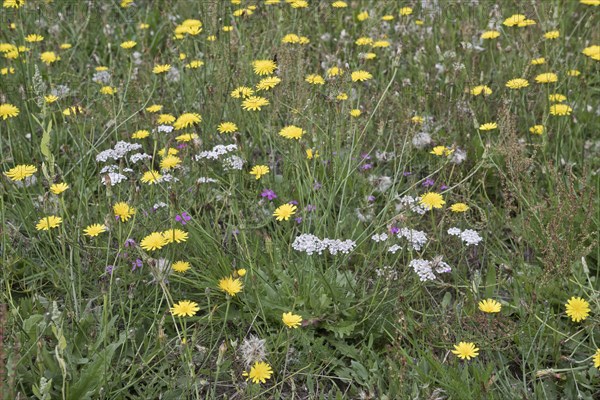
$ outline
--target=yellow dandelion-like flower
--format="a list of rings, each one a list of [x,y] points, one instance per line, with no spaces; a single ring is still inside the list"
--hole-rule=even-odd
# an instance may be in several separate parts
[[[375,41],[373,44],[373,48],[386,48],[390,46],[390,42],[386,40],[378,40],[380,41]]]
[[[130,40],[128,41],[122,42],[120,45],[121,48],[126,49],[130,49],[136,46],[137,44],[137,42]]]
[[[305,81],[311,84],[317,85],[321,85],[325,84],[325,81],[323,77],[317,74],[310,74],[306,76]]]
[[[13,181],[21,181],[33,175],[37,170],[36,166],[30,165],[18,165],[3,174]]]
[[[419,204],[430,210],[433,208],[441,208],[445,203],[441,194],[433,192],[428,192],[423,194],[420,198]]]
[[[579,70],[571,69],[572,70],[568,70],[567,73],[568,76],[576,77],[582,74],[581,73]]]
[[[147,111],[151,113],[153,113],[160,112],[163,108],[163,106],[161,105],[155,104],[146,108],[146,112]]]
[[[38,34],[30,34],[25,37],[25,41],[31,43],[44,41],[44,37]]]
[[[154,232],[144,237],[140,242],[140,247],[147,251],[152,251],[160,249],[168,243],[162,233],[158,232]]]
[[[52,184],[49,189],[53,194],[58,195],[69,189],[69,185],[63,182],[64,183],[60,183]]]
[[[500,32],[493,30],[489,31],[486,31],[481,34],[481,39],[487,40],[491,39],[495,39],[499,37],[500,36]]]
[[[346,2],[342,1],[336,1],[331,4],[331,6],[334,8],[346,8],[348,6]]]
[[[168,229],[170,230],[163,231],[162,234],[165,239],[166,243],[166,244],[173,243],[179,243],[186,242],[188,238],[188,232],[186,232],[180,229]]]
[[[117,92],[116,88],[109,86],[104,86],[100,89],[100,93],[102,94],[109,95],[113,95]]]
[[[593,362],[595,367],[599,369],[600,369],[600,349],[599,347],[596,351],[596,352],[593,357]],[[598,3],[600,6],[600,0],[597,1],[599,1]]]
[[[424,120],[425,119],[421,116],[420,116],[416,115],[418,116],[414,116],[411,118],[411,122],[415,124],[423,124]]]
[[[125,222],[131,218],[135,213],[135,209],[124,202],[117,202],[113,207],[113,211],[116,217],[117,217],[123,222]]]
[[[230,96],[234,98],[246,98],[250,97],[254,94],[254,90],[251,88],[243,86],[241,86],[236,88],[231,92]]]
[[[265,106],[266,106],[270,104],[270,103],[266,98],[258,96],[253,96],[246,98],[242,103],[242,107],[244,110],[251,111],[260,111],[264,105]]]
[[[236,124],[232,122],[222,122],[218,127],[217,129],[219,133],[232,133],[237,132],[238,128]]]
[[[171,68],[171,65],[169,64],[158,64],[154,66],[152,72],[155,74],[160,74],[168,72]]]
[[[202,117],[199,114],[195,113],[185,113],[180,116],[177,119],[173,125],[176,131],[199,123],[202,121]]]
[[[277,68],[277,64],[272,60],[256,60],[252,62],[254,73],[258,75],[271,75]]]
[[[72,106],[67,108],[62,111],[63,115],[68,116],[80,114],[84,112],[84,109],[80,106]]]
[[[59,98],[56,96],[51,94],[49,95],[44,96],[44,99],[47,104],[50,104],[56,102]]]
[[[484,95],[488,95],[492,94],[492,89],[490,88],[486,85],[480,85],[473,87],[470,91],[471,94],[475,96]]]
[[[475,347],[475,343],[465,342],[459,342],[459,344],[454,346],[454,350],[451,352],[459,357],[459,358],[469,360],[474,357],[478,356],[479,349]]]
[[[374,42],[372,38],[366,37],[359,37],[355,42],[356,45],[361,46],[371,46],[373,43]]]
[[[479,310],[486,313],[499,313],[501,310],[501,303],[495,300],[491,299],[486,299],[479,302],[478,305]]]
[[[168,156],[173,155],[177,155],[179,152],[180,151],[174,148],[164,148],[160,150],[159,150],[157,154],[161,157],[165,157],[166,154]]]
[[[37,224],[36,223],[36,228],[38,231],[41,230],[47,230],[55,228],[59,226],[62,222],[62,218],[57,216],[48,216],[39,220]]]
[[[373,78],[372,74],[366,71],[362,70],[358,70],[353,72],[352,71],[351,78],[354,83],[355,82],[360,82],[369,80]]]
[[[332,77],[339,76],[343,75],[344,71],[339,67],[336,66],[329,68],[326,73],[327,76],[331,78]]]
[[[549,101],[554,102],[559,102],[559,103],[564,101],[568,98],[564,95],[556,93],[549,95]]]
[[[413,9],[410,7],[402,7],[401,9],[400,7],[399,14],[401,16],[407,16],[412,14],[413,13]]]
[[[583,50],[582,51],[583,54],[595,60],[600,60],[600,45],[594,45],[587,47]]]
[[[273,88],[278,85],[281,81],[281,79],[275,76],[270,77],[264,78],[257,83],[256,87],[257,91],[269,90]]]
[[[263,176],[269,173],[270,171],[269,167],[264,165],[256,165],[251,169],[250,174],[255,176],[256,180],[260,179]]]
[[[566,309],[566,314],[575,322],[579,322],[584,320],[588,317],[590,310],[589,303],[581,297],[571,297],[565,305]]]
[[[386,21],[390,21],[394,20],[394,16],[389,14],[383,16],[382,15],[381,20]]]
[[[530,133],[540,135],[544,133],[545,129],[543,125],[535,125],[529,128]]]
[[[348,99],[349,97],[347,93],[343,92],[341,93],[339,93],[336,97],[337,100],[344,101]]]
[[[107,227],[105,225],[101,224],[90,224],[92,225],[88,225],[84,230],[84,233],[86,236],[95,237],[102,233],[107,231]]]
[[[171,314],[178,317],[189,317],[194,316],[199,309],[198,303],[186,300],[182,300],[174,304],[170,309]]]
[[[183,134],[176,137],[176,141],[181,142],[189,142],[199,137],[197,134],[193,133],[186,133],[188,134]]]
[[[173,263],[171,267],[173,270],[174,271],[179,273],[183,273],[190,269],[191,267],[190,263],[186,261],[178,261],[174,263]]]
[[[190,61],[187,65],[186,63],[185,68],[190,69],[196,69],[204,65],[204,62],[200,60],[192,60],[194,61]]]
[[[224,278],[219,281],[219,288],[230,296],[234,296],[238,293],[242,291],[243,287],[242,282],[238,278],[234,278],[230,276],[231,277]]]
[[[146,138],[150,136],[150,132],[147,130],[138,130],[131,135],[132,139],[142,139]]]
[[[454,150],[442,145],[438,146],[435,146],[430,153],[431,154],[438,156],[447,156],[451,155],[454,151]]]
[[[292,34],[287,34],[282,38],[281,42],[283,43],[290,44],[294,44],[299,42],[300,41],[300,37],[296,34],[290,33]]]
[[[487,131],[497,129],[497,123],[493,122],[489,123],[485,123],[481,125],[480,124],[479,130],[483,131]]]
[[[173,115],[169,114],[160,114],[157,119],[157,124],[169,124],[173,123],[176,119]]]
[[[552,40],[552,39],[556,39],[560,37],[560,32],[557,30],[552,30],[554,31],[550,31],[544,34],[544,38]]]
[[[254,363],[249,372],[243,372],[243,376],[247,377],[247,380],[252,380],[252,382],[256,384],[259,383],[265,383],[267,379],[271,378],[273,371],[271,367],[267,362],[258,361]]]
[[[273,216],[275,216],[277,221],[281,221],[283,220],[287,221],[290,217],[296,213],[297,208],[296,206],[292,204],[287,203],[280,206],[274,211]]]
[[[556,74],[554,73],[544,73],[540,74],[535,77],[535,81],[538,83],[552,83],[557,82],[558,78]]]
[[[161,159],[160,168],[163,170],[169,170],[177,167],[182,162],[181,158],[171,154],[170,154]]]
[[[360,12],[357,16],[358,21],[364,21],[369,18],[369,15],[367,11]]]
[[[462,213],[468,211],[470,208],[467,204],[463,203],[455,203],[450,206],[450,210],[453,212],[458,213]]]
[[[355,118],[359,117],[362,113],[363,112],[359,109],[353,109],[349,111],[350,116],[354,118]]]
[[[55,62],[61,59],[60,57],[56,55],[53,51],[47,51],[40,54],[40,60],[46,64],[46,65],[50,65]]]
[[[536,58],[531,60],[530,64],[533,65],[541,65],[546,63],[546,59],[543,57],[539,57],[541,58]]]
[[[550,113],[551,115],[560,116],[566,116],[570,115],[572,111],[571,107],[565,104],[555,104],[550,107]]]
[[[141,182],[146,183],[151,185],[160,183],[162,176],[159,172],[154,170],[149,170],[151,171],[146,171],[143,175],[141,179]]]
[[[509,80],[506,84],[506,88],[507,87],[511,89],[519,89],[524,88],[529,86],[529,82],[525,79],[521,78],[515,78],[517,79],[513,79]]]
[[[303,129],[293,125],[288,125],[290,126],[286,126],[279,131],[279,135],[285,138],[290,139],[294,139],[298,140],[302,137],[304,133]]]
[[[314,158],[318,158],[319,157],[319,153],[317,149],[317,151],[313,151],[313,149],[309,149],[311,148],[307,149],[306,150],[306,158],[310,160]]]
[[[503,25],[508,26],[516,26],[523,22],[527,19],[525,15],[519,14],[515,14],[504,20]]]
[[[302,317],[300,315],[296,315],[291,312],[286,312],[288,313],[283,313],[282,318],[282,322],[289,328],[296,328],[300,325],[302,321]]]

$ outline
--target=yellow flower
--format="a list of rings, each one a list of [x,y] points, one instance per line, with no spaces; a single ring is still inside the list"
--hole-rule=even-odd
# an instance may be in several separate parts
[[[69,185],[65,183],[57,183],[50,186],[50,191],[54,194],[58,195],[67,190],[68,188],[69,190]]]
[[[491,299],[486,299],[479,302],[478,305],[479,310],[486,313],[497,313],[501,311],[501,305],[498,301]]]
[[[125,222],[131,218],[135,213],[135,209],[129,206],[127,203],[123,202],[118,202],[120,203],[116,203],[113,207],[113,211],[116,217],[117,217],[123,222]]]
[[[174,148],[164,148],[160,150],[159,150],[157,154],[161,157],[165,157],[166,154],[168,156],[173,155],[177,155],[179,152],[180,151]],[[181,161],[180,159],[179,161]]]
[[[174,263],[173,262],[172,267],[173,271],[180,273],[184,273],[185,272],[191,268],[190,263],[186,261],[178,261]]]
[[[155,74],[159,74],[168,72],[171,68],[171,65],[169,64],[158,64],[154,66],[152,72]]]
[[[238,128],[236,124],[232,122],[222,122],[218,127],[217,129],[219,133],[232,133],[237,132]]]
[[[593,45],[586,48],[582,51],[583,54],[595,60],[600,60],[600,45]]]
[[[477,96],[482,94],[484,95],[488,95],[492,94],[492,89],[485,85],[480,85],[472,88],[470,91],[471,94]]]
[[[340,76],[344,74],[344,70],[336,66],[333,67],[329,68],[326,73],[327,76],[330,77]]]
[[[374,40],[368,37],[359,37],[355,42],[356,45],[361,46],[370,46],[373,44]]]
[[[130,49],[136,46],[137,44],[137,42],[130,40],[128,41],[122,42],[120,45],[121,48],[126,49]]]
[[[107,227],[105,225],[99,224],[91,224],[93,225],[89,225],[84,229],[84,233],[86,236],[95,237],[99,235],[99,234],[107,231]]]
[[[565,104],[555,104],[550,107],[550,114],[553,115],[562,116],[566,116],[570,115],[572,111],[571,107]]]
[[[255,91],[251,88],[243,86],[240,86],[233,90],[230,95],[234,98],[247,98],[253,95]]]
[[[170,154],[166,156],[161,160],[160,165],[161,169],[165,170],[169,170],[177,167],[181,162],[181,158],[171,154]]]
[[[373,44],[373,48],[385,48],[390,46],[390,42],[386,40],[378,40],[380,41],[375,41]]]
[[[188,238],[188,233],[180,229],[168,229],[170,230],[163,231],[162,234],[165,240],[165,244],[173,243],[175,242],[177,243],[186,242]]]
[[[533,65],[541,65],[546,63],[546,59],[543,57],[539,58],[536,58],[531,60],[530,64]]]
[[[306,153],[307,159],[311,160],[311,159],[320,157],[319,156],[319,153],[317,149],[317,151],[313,151],[312,149],[306,149]]]
[[[568,77],[569,76],[576,77],[582,74],[581,73],[581,72],[577,70],[573,69],[569,70],[567,72]]]
[[[347,3],[343,1],[336,1],[331,4],[333,8],[345,8],[347,7]]]
[[[216,41],[217,38],[216,35],[211,35],[207,36],[207,41]]]
[[[242,103],[242,107],[244,110],[251,111],[259,111],[261,110],[263,106],[269,105],[270,103],[266,98],[258,96],[252,96],[245,99]]]
[[[246,269],[241,268],[243,269],[238,269],[236,272],[239,277],[243,277],[245,276],[247,272]]]
[[[535,79],[537,83],[552,83],[557,82],[557,75],[554,73],[544,73],[536,76]]]
[[[176,131],[199,123],[202,121],[202,117],[199,114],[195,113],[185,113],[180,116],[177,119],[173,125]]]
[[[360,81],[360,82],[372,79],[374,77],[369,72],[362,70],[358,70],[353,72],[352,71],[351,78],[353,82],[355,82]]]
[[[526,16],[521,14],[515,14],[504,20],[503,25],[508,26],[515,26],[521,23],[522,23],[526,20]]]
[[[596,6],[600,6],[600,0],[580,0],[580,3],[586,5]]]
[[[549,39],[556,39],[560,37],[560,32],[557,30],[553,30],[555,31],[550,31],[544,34],[544,38]]]
[[[388,14],[383,16],[382,15],[381,20],[386,21],[391,21],[395,18],[393,17],[395,16]]]
[[[414,116],[411,118],[411,122],[415,124],[423,124],[424,120],[425,119],[421,116],[420,116],[416,115],[418,116]]]
[[[282,318],[283,323],[289,328],[296,328],[301,325],[302,320],[302,316],[293,314],[290,312],[286,313],[283,313]]]
[[[445,203],[441,194],[433,192],[429,192],[424,194],[420,197],[420,205],[421,205],[430,210],[433,208],[441,208]]]
[[[407,16],[412,14],[413,10],[411,7],[401,7],[399,11],[399,15],[403,16]]]
[[[461,203],[455,203],[449,207],[452,212],[460,213],[468,211],[470,208],[467,204]]]
[[[54,95],[50,94],[51,95],[44,96],[44,99],[46,103],[50,104],[56,102],[58,99],[58,97]]]
[[[63,115],[68,116],[80,114],[84,112],[84,109],[80,106],[72,106],[63,110]]]
[[[204,62],[200,60],[194,60],[185,65],[185,68],[190,69],[195,69],[200,67],[204,65]]]
[[[162,233],[158,232],[153,232],[142,239],[140,243],[141,248],[147,251],[152,251],[160,249],[168,243]]]
[[[599,347],[593,357],[594,366],[599,369],[600,369],[600,349]],[[599,1],[598,5],[599,3],[600,5],[600,0]]]
[[[40,54],[40,60],[46,64],[47,65],[49,65],[61,59],[61,58],[56,55],[53,51],[47,51]]]
[[[223,26],[222,28],[222,31],[227,32],[233,31],[233,26],[229,26],[231,25],[227,26]]]
[[[141,182],[150,184],[150,185],[159,183],[162,178],[162,174],[161,176],[158,171],[153,170],[149,170],[144,173],[141,179]]]
[[[374,53],[370,52],[366,53],[359,54],[359,57],[361,57],[365,59],[366,60],[371,60],[376,58],[378,56]]]
[[[175,121],[175,117],[173,115],[169,114],[161,114],[158,116],[157,123],[158,124],[170,124],[174,122]]]
[[[355,118],[360,116],[362,113],[363,112],[359,109],[351,109],[349,113],[351,116]]]
[[[506,84],[506,88],[507,87],[511,89],[520,89],[529,86],[529,82],[525,79],[520,78],[516,78],[516,79],[509,80]]]
[[[260,179],[263,175],[265,175],[270,172],[270,170],[268,166],[262,165],[256,165],[251,169],[250,173],[251,175],[255,175],[256,180]]]
[[[529,128],[530,133],[539,135],[543,134],[543,133],[545,129],[543,125],[535,125]]]
[[[149,24],[145,23],[141,23],[138,25],[138,29],[143,30],[147,29],[151,26]]]
[[[25,37],[25,41],[28,42],[32,43],[35,42],[40,42],[44,40],[44,37],[38,34],[30,34]]]
[[[115,94],[117,90],[114,88],[110,86],[104,86],[100,89],[100,93],[108,95],[113,95]]]
[[[32,165],[18,165],[4,173],[7,177],[13,181],[21,181],[37,172],[37,168]]]
[[[161,112],[159,111],[161,111],[163,107],[162,105],[155,104],[146,108],[146,112],[147,111],[151,113]]]
[[[344,101],[348,99],[348,94],[344,92],[340,92],[336,97],[337,100]]]
[[[248,373],[244,371],[242,375],[247,377],[246,381],[251,379],[253,383],[265,383],[267,379],[270,379],[273,372],[271,366],[267,363],[260,361],[256,361]]]
[[[564,101],[568,98],[564,95],[555,93],[549,95],[549,101],[554,102],[559,102],[559,103]]]
[[[575,322],[579,322],[584,320],[588,317],[590,310],[589,303],[581,297],[571,297],[565,305],[566,307],[566,314]]]
[[[175,316],[182,317],[190,317],[195,315],[198,310],[200,309],[197,303],[192,301],[182,300],[175,304],[170,308],[170,312]]]
[[[3,5],[4,8],[13,8],[17,9],[24,5],[25,4],[25,0],[4,0]]]
[[[474,357],[478,356],[479,349],[475,347],[474,343],[461,342],[457,345],[454,345],[454,350],[451,352],[459,357],[459,358],[469,360]]]
[[[360,21],[363,21],[369,18],[369,15],[367,11],[363,11],[357,15],[357,19]]]
[[[189,134],[184,134],[180,135],[175,138],[178,142],[189,142],[199,137],[197,134],[193,133],[187,133]]]
[[[275,76],[270,77],[264,78],[259,81],[256,86],[257,91],[268,90],[272,89],[273,88],[281,82],[281,79]]]
[[[139,130],[135,132],[134,132],[131,137],[134,139],[143,139],[148,137],[149,135],[150,137],[150,132],[147,130]]]
[[[451,155],[454,151],[454,150],[445,146],[435,146],[430,153],[431,154],[438,156],[447,156]]]
[[[497,123],[491,122],[493,123],[485,123],[482,125],[480,125],[479,130],[483,131],[487,131],[497,129]]]
[[[298,140],[302,137],[304,133],[303,129],[293,125],[288,125],[290,126],[286,126],[279,131],[279,135],[285,138],[290,139],[294,139]]]
[[[486,31],[481,34],[481,39],[485,39],[483,40],[490,39],[494,39],[499,37],[500,36],[500,32],[493,30],[491,31]]]
[[[322,76],[321,76],[317,74],[310,74],[306,76],[305,81],[312,84],[317,85],[322,85],[326,82],[325,81]]]
[[[271,75],[277,68],[277,64],[272,60],[256,60],[252,62],[254,73],[258,75]]]
[[[297,208],[295,205],[289,204],[284,204],[280,206],[274,211],[273,216],[275,216],[277,221],[281,221],[283,220],[288,221],[291,216],[295,214]]]
[[[38,230],[47,230],[58,227],[62,222],[62,218],[61,217],[53,216],[48,216],[39,220],[36,226],[37,231]]]
[[[242,282],[238,278],[234,278],[230,276],[231,277],[224,278],[219,281],[219,288],[230,296],[234,296],[238,293],[242,291],[243,287]]]

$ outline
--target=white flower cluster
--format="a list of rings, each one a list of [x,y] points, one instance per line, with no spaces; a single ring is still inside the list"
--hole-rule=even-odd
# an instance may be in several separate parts
[[[398,251],[402,249],[402,246],[401,246],[397,244],[393,245],[388,248],[388,252],[394,254]]]
[[[388,239],[388,235],[385,233],[381,233],[383,234],[376,234],[372,235],[371,239],[376,242],[380,242],[384,241]]]
[[[419,204],[419,199],[408,195],[400,197],[395,199],[399,202],[396,206],[397,213],[403,209],[408,208],[412,211],[420,215],[424,215],[428,210],[427,208]]]
[[[481,236],[475,230],[469,229],[462,231],[458,228],[454,227],[447,230],[448,234],[455,236],[460,237],[463,242],[468,245],[477,245],[483,240]]]
[[[335,255],[338,253],[342,253],[347,254],[355,248],[356,244],[353,240],[347,240],[343,241],[338,239],[332,239],[326,238],[322,240],[316,236],[311,234],[302,234],[297,236],[292,245],[295,250],[305,252],[309,255],[315,253],[322,254],[323,251],[327,249],[331,255]]]
[[[197,179],[197,183],[216,183],[217,181],[217,180],[212,178],[206,177],[201,177]]]
[[[111,78],[111,74],[107,71],[99,71],[93,74],[92,81],[98,83],[106,84],[110,83]]]
[[[157,128],[157,132],[169,133],[173,131],[173,126],[169,125],[159,125]]]
[[[129,143],[124,141],[120,141],[111,149],[105,150],[99,153],[96,157],[96,161],[101,162],[105,162],[109,160],[109,159],[118,160],[126,156],[128,152],[138,150],[142,148],[142,145],[137,143]]]
[[[397,235],[398,238],[403,238],[407,239],[410,243],[409,247],[414,250],[419,251],[424,246],[427,241],[427,237],[425,232],[411,229],[407,228],[401,228],[399,233]]]
[[[144,153],[136,153],[130,156],[130,162],[134,164],[142,160],[151,160],[152,158],[152,156],[148,154]]]
[[[242,170],[245,162],[242,158],[234,155],[229,157],[223,161],[223,166],[225,170]]]
[[[392,267],[390,266],[384,266],[384,267],[376,269],[375,272],[378,277],[381,277],[387,280],[391,280],[394,281],[398,279],[399,275],[398,271]]]
[[[195,160],[198,161],[202,159],[211,159],[216,160],[222,155],[227,154],[233,151],[237,150],[237,145],[233,144],[227,145],[217,145],[213,147],[211,151],[204,151],[199,154],[195,156]]]
[[[451,267],[440,259],[436,259],[432,261],[421,259],[413,259],[409,264],[417,274],[421,281],[427,281],[434,280],[436,277],[435,273],[447,273],[451,271]]]
[[[102,182],[106,187],[107,182],[106,177],[108,177],[108,180],[111,186],[114,186],[128,179],[123,173],[130,173],[134,171],[129,168],[124,168],[120,171],[119,166],[115,165],[108,165],[103,167],[100,172]]]

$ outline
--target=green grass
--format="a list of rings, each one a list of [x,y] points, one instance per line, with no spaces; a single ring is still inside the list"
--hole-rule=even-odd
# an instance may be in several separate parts
[[[0,77],[0,103],[17,106],[19,115],[0,120],[0,156],[4,173],[22,163],[36,166],[35,181],[19,185],[3,175],[0,181],[2,385],[0,391],[6,398],[71,399],[227,398],[232,399],[531,399],[598,398],[600,375],[591,358],[600,346],[599,189],[599,62],[581,53],[587,47],[600,44],[597,27],[600,8],[569,1],[501,2],[440,2],[441,11],[422,7],[421,2],[353,1],[339,10],[323,0],[295,10],[290,4],[265,5],[263,1],[233,5],[227,1],[143,1],[124,9],[116,2],[31,1],[19,9],[2,8],[0,42],[29,47],[15,59],[0,56],[0,68],[15,68]],[[238,86],[254,87],[262,77],[253,73],[252,60],[275,59],[281,83],[271,90],[257,93],[271,102],[260,111],[247,111],[229,93]],[[129,179],[111,187],[96,156],[120,141],[139,143],[149,158],[133,164],[128,156],[114,163]],[[167,172],[178,180],[151,185],[140,182],[144,171],[160,169],[160,150],[178,148],[177,135],[195,133],[199,137],[179,149],[180,167]],[[356,242],[349,254],[305,254],[291,245],[300,234]],[[157,115],[145,109],[159,103],[168,114],[200,113],[200,124],[170,133],[155,132]],[[188,232],[188,240],[148,252],[139,245],[148,234],[173,228]],[[418,197],[429,191],[441,193],[446,205],[421,214],[398,206],[401,196]],[[441,258],[453,269],[423,283],[410,265],[411,260]],[[227,169],[222,160],[194,159],[203,151],[234,143],[238,148],[229,154],[245,160],[242,170]],[[396,227],[425,232],[427,242],[416,251],[389,232]],[[590,315],[577,323],[566,315],[565,304],[573,295],[589,301]],[[260,358],[271,366],[274,374],[263,383],[248,382],[243,374]],[[103,95],[93,78],[96,66],[107,66],[116,95]],[[175,26],[190,18],[202,20],[202,33],[175,39]],[[480,349],[477,357],[465,362],[450,352],[458,342],[473,342]],[[469,246],[446,232],[453,227],[477,230],[483,241]],[[549,94],[564,93],[571,116],[551,116]],[[174,317],[169,309],[182,299],[198,303],[199,311],[192,317]],[[231,297],[218,288],[220,279],[239,275],[244,290]],[[289,201],[297,201],[298,212],[287,221],[276,221],[272,212]],[[125,201],[137,211],[127,223],[115,219],[113,204]],[[501,21],[518,12],[537,22],[525,28],[503,26]],[[502,302],[500,314],[484,314],[477,303],[488,297]],[[297,125],[306,131],[298,142],[277,135],[286,125]],[[49,214],[63,218],[58,228],[38,231],[35,224]],[[284,311],[303,316],[302,326],[291,330],[281,322]],[[189,261],[191,268],[183,273],[160,269],[164,262]],[[498,39],[479,41],[492,18],[501,34]],[[289,32],[310,38],[310,44],[285,44],[280,41]],[[49,105],[42,98],[63,84],[71,90]],[[390,47],[356,46],[359,37],[390,41]],[[84,236],[83,229],[97,222],[109,229],[95,238]],[[169,63],[179,77],[152,74],[153,65]],[[536,84],[535,76],[548,71],[558,74],[557,83]],[[504,87],[513,78],[528,78],[529,87],[515,91]],[[235,122],[239,132],[220,135],[216,127],[223,121]],[[351,72],[366,69],[374,78],[366,82],[351,82]],[[249,172],[253,165],[268,165],[271,171],[257,181]],[[61,59],[48,66],[39,60],[44,51],[54,51]],[[455,149],[449,158],[429,153],[437,144]],[[475,97],[468,92],[476,85],[488,85],[494,93]],[[58,196],[48,190],[52,183],[68,182],[70,188]],[[311,85],[304,80],[309,73],[325,77],[325,85]],[[460,201],[471,207],[466,213],[451,213],[449,206]],[[253,15],[234,16],[235,9],[255,3]],[[428,132],[432,140],[421,147],[414,144],[417,133]],[[326,69],[337,64],[345,73],[328,79]],[[24,37],[35,32],[45,37],[40,43],[26,43]],[[84,112],[65,117],[63,109],[80,105]],[[148,139],[130,139],[134,131],[150,130]],[[259,356],[250,357],[247,342],[253,337]],[[260,196],[267,187],[279,196],[271,201]],[[496,121],[496,130],[478,131],[479,125]],[[398,16],[400,6],[414,7],[411,16]],[[545,125],[542,136],[529,133],[532,125]],[[560,30],[559,39],[543,39],[544,32]],[[138,42],[130,51],[118,46],[129,39]],[[374,242],[371,235],[389,233],[386,242]],[[184,213],[192,217],[184,226],[174,218]],[[204,61],[199,69],[184,68],[192,60]],[[453,163],[453,154],[466,153],[464,162]],[[529,65],[538,56],[547,59],[544,65]],[[367,9],[370,17],[360,22],[356,16]],[[335,99],[341,91],[350,95],[346,102]],[[306,150],[318,151],[319,157],[307,159]],[[360,117],[350,117],[352,108],[362,110]],[[395,253],[387,251],[394,243],[403,247]],[[410,120],[416,115],[425,119],[422,125]]]

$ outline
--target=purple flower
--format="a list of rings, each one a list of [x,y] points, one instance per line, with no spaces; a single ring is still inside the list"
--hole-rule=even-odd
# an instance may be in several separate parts
[[[188,146],[187,145],[186,143],[181,143],[178,145],[177,146],[178,149],[182,149]]]
[[[443,183],[440,187],[440,190],[444,190],[448,189],[448,186],[444,184]]]
[[[364,160],[370,160],[371,158],[371,156],[367,153],[363,153],[362,155],[361,153],[361,158]]]
[[[124,246],[127,247],[133,247],[137,244],[136,243],[133,239],[128,239],[124,242]]]
[[[112,265],[107,265],[105,269],[105,272],[110,275],[112,275],[113,271],[115,267]]]
[[[319,182],[315,181],[313,185],[313,189],[316,190],[318,190],[322,188],[322,186]]]
[[[423,187],[430,187],[434,185],[435,183],[435,181],[433,179],[429,178],[427,178],[422,184]]]
[[[235,227],[232,231],[232,233],[235,237],[236,236],[241,232],[236,228]]]
[[[310,204],[306,206],[305,211],[310,212],[311,212],[316,210],[316,206]]]
[[[412,173],[408,171],[404,171],[406,172],[403,172],[403,176],[410,176]]]
[[[390,227],[390,233],[394,235],[399,233],[400,231],[400,229],[394,225],[395,226]]]
[[[273,190],[264,188],[263,192],[262,190],[261,197],[265,197],[269,200],[273,200],[273,199],[277,198],[277,196],[275,192]]]
[[[294,200],[292,200],[287,203],[289,204],[295,205],[297,206],[299,204],[298,201]]]
[[[367,170],[371,169],[374,166],[371,163],[367,163],[363,165],[359,168],[364,171]]]
[[[376,200],[375,196],[371,195],[369,195],[367,199],[370,202],[372,202]]]
[[[134,271],[138,268],[141,268],[143,265],[143,263],[141,259],[137,259],[133,262],[132,263],[132,267],[131,271],[133,272]]]
[[[181,222],[182,225],[186,225],[187,221],[191,220],[191,216],[189,216],[186,212],[182,212],[181,215],[176,215],[175,219],[177,222]]]
[[[295,219],[296,223],[300,224],[302,221],[303,220],[302,217],[296,217]]]

